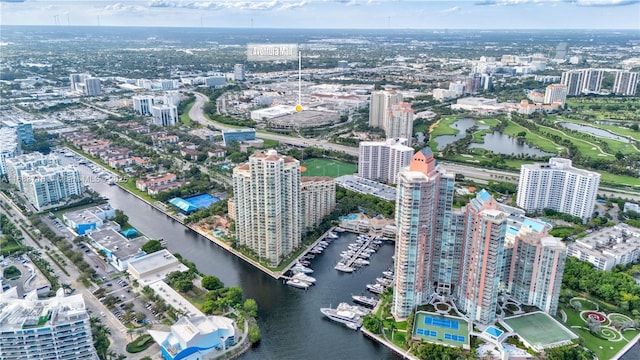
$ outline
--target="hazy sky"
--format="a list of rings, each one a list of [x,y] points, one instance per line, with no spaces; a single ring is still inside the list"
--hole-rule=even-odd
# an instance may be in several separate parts
[[[253,21],[253,27],[308,28],[368,28],[511,29],[640,29],[640,0],[479,0],[475,1],[405,0],[260,0],[250,1],[216,0],[203,1],[193,0],[127,0],[115,1],[81,0],[72,1],[56,0],[0,0],[0,25],[53,25],[57,22],[61,25],[95,25],[138,26],[225,27],[251,27]]]

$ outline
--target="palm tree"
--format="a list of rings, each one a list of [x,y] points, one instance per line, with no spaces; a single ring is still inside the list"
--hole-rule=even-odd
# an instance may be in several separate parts
[[[397,327],[395,321],[391,321],[393,322],[390,322],[388,327],[389,329],[392,333],[392,341],[394,341],[394,334],[397,329]]]
[[[135,331],[133,328],[127,328],[126,332],[129,336],[131,341],[133,341],[132,337]]]

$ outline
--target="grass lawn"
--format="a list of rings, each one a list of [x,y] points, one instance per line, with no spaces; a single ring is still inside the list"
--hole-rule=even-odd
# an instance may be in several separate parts
[[[504,321],[516,332],[530,344],[540,349],[547,345],[576,338],[576,335],[570,332],[569,330],[555,322],[551,317],[544,313],[539,312],[517,317],[507,318]]]
[[[617,186],[621,185],[634,186],[640,186],[640,178],[624,175],[620,175],[603,172],[599,172],[601,175],[601,183],[606,184],[611,184]]]
[[[445,135],[454,135],[458,134],[461,130],[450,127],[459,119],[454,116],[445,116],[440,120],[438,124],[433,130],[430,135],[432,139],[438,136]]]
[[[328,176],[334,178],[344,175],[353,174],[357,172],[357,165],[344,162],[338,160],[319,158],[311,158],[300,162],[302,166],[306,167],[306,171],[302,173],[302,176]]]
[[[127,344],[126,348],[127,352],[132,353],[137,353],[145,350],[154,343],[153,338],[149,335],[148,334],[144,334],[138,338],[128,344]]]
[[[468,323],[463,319],[456,317],[420,311],[416,312],[412,333],[412,337],[435,343],[448,345],[458,347],[469,344],[469,334]],[[461,337],[462,341],[449,339],[449,335],[456,337]],[[442,325],[435,322],[442,322],[448,324]]]
[[[540,127],[540,133],[543,134],[547,133],[559,136],[568,140],[576,146],[581,154],[584,156],[596,159],[606,158],[612,156],[611,154],[606,155],[598,150],[597,145],[589,141],[574,137],[563,132],[546,126],[539,125]]]
[[[152,203],[156,201],[156,200],[151,197],[148,193],[140,190],[136,188],[135,182],[136,180],[132,178],[128,178],[126,182],[122,183],[122,182],[116,184],[126,189],[139,196],[149,203]]]
[[[185,108],[183,112],[180,116],[180,120],[184,126],[191,126],[193,123],[192,119],[190,118],[188,114],[195,102],[196,101],[189,103]]]
[[[588,331],[585,321],[581,319],[579,313],[563,304],[559,306],[564,311],[567,316],[567,320],[566,324],[583,339],[586,347],[595,352],[599,359],[610,359],[628,343],[628,340],[623,339],[620,341],[611,341],[595,336]],[[629,339],[633,339],[640,331],[640,330],[628,330],[623,333],[624,338]],[[595,307],[591,304],[584,301],[581,301],[585,306],[590,305],[590,309]],[[574,326],[579,326],[585,328],[574,328]]]
[[[271,148],[275,148],[279,146],[279,141],[275,140],[265,139],[263,139],[264,143],[264,148],[267,149]]]
[[[596,311],[600,308],[597,304],[587,300],[579,299],[573,299],[572,298],[571,303],[578,302],[581,304],[581,311],[588,311],[586,310]],[[581,324],[577,324],[575,325],[579,325]]]

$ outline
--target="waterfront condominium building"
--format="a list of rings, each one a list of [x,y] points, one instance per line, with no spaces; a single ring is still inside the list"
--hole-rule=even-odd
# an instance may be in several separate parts
[[[566,85],[558,84],[552,84],[547,86],[544,94],[544,98],[543,102],[546,104],[551,104],[555,102],[559,102],[564,106],[566,99],[568,89]]]
[[[592,217],[600,179],[600,173],[574,168],[570,159],[550,158],[548,164],[526,164],[521,166],[520,176],[517,195],[517,205],[528,212],[542,211],[547,208],[572,215],[581,218],[585,222]]]
[[[360,142],[359,147],[358,170],[358,176],[367,179],[385,183],[395,184],[397,175],[401,169],[409,165],[413,156],[414,149],[408,146],[408,139],[389,139],[385,141],[371,142]]]
[[[497,302],[504,260],[504,242],[507,225],[507,214],[494,208],[490,198],[477,209],[474,204],[468,207],[466,222],[467,243],[464,258],[463,278],[460,284],[458,306],[467,316],[470,320],[484,324],[490,323],[495,320]]]
[[[151,115],[151,108],[154,104],[154,97],[150,95],[141,95],[132,97],[134,110],[138,112],[141,115]]]
[[[526,218],[519,230],[512,247],[508,251],[512,251],[509,277],[504,281],[511,296],[522,303],[536,306],[552,316],[556,314],[562,279],[567,252],[567,247],[560,239],[548,235],[545,223]]]
[[[567,95],[572,96],[580,95],[582,91],[583,86],[584,70],[572,70],[568,71],[562,73],[561,80],[561,84],[567,86]]]
[[[386,136],[391,139],[396,138],[407,138],[409,147],[411,144],[413,127],[414,113],[410,103],[405,102],[401,102],[391,106],[389,115],[386,119],[386,124],[384,128],[386,132]]]
[[[178,114],[177,107],[172,105],[155,105],[151,106],[151,113],[153,117],[152,123],[159,126],[171,126],[175,125],[178,121]]]
[[[369,114],[369,126],[377,128],[385,129],[386,123],[390,113],[391,106],[402,101],[402,97],[401,93],[386,91],[374,91],[371,95]]]
[[[336,190],[334,178],[329,177],[301,177],[301,195],[300,199],[301,211],[301,227],[302,231],[306,231],[311,230],[321,222],[323,218],[331,213],[335,209],[336,203]]]
[[[35,290],[27,294],[25,298],[19,297],[17,293],[18,288],[14,287],[3,293],[0,289],[0,358],[4,360],[23,360],[28,359],[51,360],[73,360],[78,359],[99,360],[93,345],[90,321],[82,295],[78,294],[65,297],[63,289],[59,289],[55,297],[47,299],[39,300]]]
[[[20,178],[21,186],[26,197],[33,206],[39,211],[47,208],[51,206],[60,204],[68,200],[73,196],[82,196],[83,187],[80,174],[77,168],[71,165],[61,166],[56,164],[40,166],[30,170],[22,170]]]
[[[639,73],[636,72],[620,71],[615,73],[615,78],[613,88],[613,93],[620,95],[631,96],[636,94],[639,77]]]
[[[38,152],[35,152],[21,155],[6,160],[6,172],[9,183],[15,185],[19,191],[24,191],[23,183],[21,180],[23,170],[31,170],[41,166],[50,165],[59,165],[60,163],[59,158],[54,154],[44,155]]]
[[[287,256],[300,246],[301,242],[300,195],[300,162],[292,157],[280,155],[273,149],[265,152],[258,152],[249,157],[249,162],[236,166],[233,170],[233,189],[234,193],[237,243],[250,249],[259,257],[267,260],[270,266],[276,266]]]
[[[415,154],[409,166],[401,170],[397,179],[396,212],[395,216],[397,229],[395,256],[396,260],[395,264],[396,284],[393,297],[392,312],[396,318],[407,318],[416,306],[426,302],[435,291],[446,293],[450,291],[452,283],[458,283],[457,279],[449,279],[444,275],[460,266],[459,259],[447,252],[460,251],[461,245],[456,243],[464,240],[463,236],[455,237],[455,232],[462,232],[456,227],[461,223],[451,210],[454,190],[454,175],[441,173],[437,168],[433,154],[427,147]]]

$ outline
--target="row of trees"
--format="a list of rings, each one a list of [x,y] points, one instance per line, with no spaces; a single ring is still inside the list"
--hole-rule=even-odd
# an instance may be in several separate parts
[[[615,304],[625,311],[629,311],[636,317],[640,317],[640,286],[638,286],[633,276],[627,273],[630,267],[618,266],[610,271],[603,271],[595,269],[590,263],[581,261],[573,257],[568,257],[565,264],[563,279],[563,286],[577,292],[589,294],[609,303]]]
[[[22,241],[23,237],[21,232],[15,224],[9,220],[9,218],[3,214],[0,214],[0,229],[1,233],[0,242],[0,255],[6,256],[14,254],[18,254],[22,253],[26,251],[26,247],[22,245]]]

